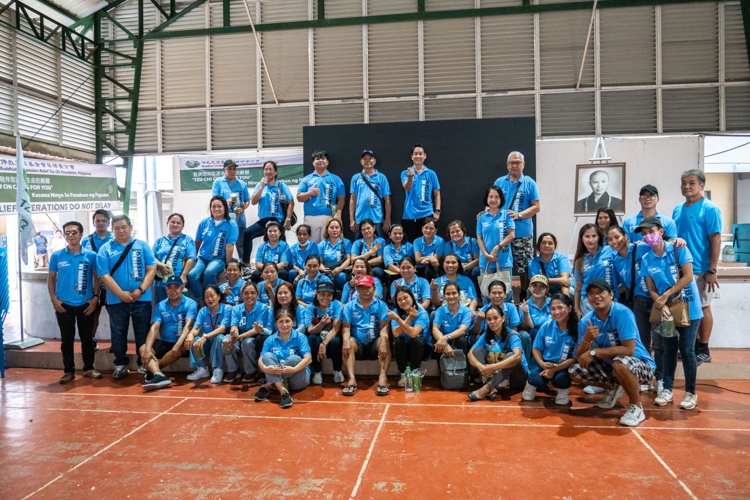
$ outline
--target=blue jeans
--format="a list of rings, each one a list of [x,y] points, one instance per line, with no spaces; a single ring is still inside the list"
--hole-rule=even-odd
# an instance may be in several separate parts
[[[385,272],[383,268],[379,267],[374,267],[371,274],[374,278],[378,279],[381,283],[383,283],[385,278]],[[343,284],[342,287],[343,289]]]
[[[520,337],[522,345],[523,354],[527,361],[527,366],[533,358],[532,353],[532,346],[533,344],[532,337],[529,333],[524,330],[520,330],[518,333]]]
[[[645,347],[650,353],[657,350],[657,337],[661,336],[657,333],[654,337],[652,334],[654,328],[649,321],[651,309],[653,308],[654,300],[650,297],[636,295],[633,299],[633,309],[639,334],[641,341]],[[654,359],[656,366],[655,375],[657,379],[662,379],[661,375],[663,370],[663,356],[658,356],[654,355]]]
[[[697,371],[697,362],[695,352],[695,342],[698,328],[702,319],[691,320],[689,327],[675,327],[679,337],[662,337],[664,351],[663,362],[664,367],[663,377],[664,389],[673,390],[674,378],[677,362],[677,355],[678,347],[681,354],[683,367],[685,376],[685,390],[690,393],[695,394],[696,379]]]
[[[115,358],[115,366],[128,366],[129,362],[127,355],[127,340],[129,325],[132,318],[136,346],[137,362],[141,366],[140,347],[144,345],[149,332],[152,309],[151,302],[137,301],[138,302],[112,304],[107,306],[110,321],[111,343]]]
[[[340,335],[337,336],[330,339],[326,348],[326,357],[332,360],[334,371],[341,371],[343,362],[342,353],[342,339]],[[320,346],[322,342],[320,334],[307,334],[307,338],[311,349],[312,361],[312,370],[316,373],[321,372],[322,368],[322,362],[317,359]]]
[[[265,374],[266,381],[271,384],[287,379],[289,386],[289,390],[300,390],[306,388],[310,382],[310,373],[306,368],[298,372],[291,374],[276,375],[270,374]],[[292,355],[285,359],[278,359],[272,352],[267,352],[262,358],[264,365],[268,367],[277,365],[292,366],[298,365],[303,359],[296,355]]]
[[[530,373],[528,379],[529,384],[537,388],[541,388],[548,387],[550,379],[554,388],[561,389],[569,389],[572,383],[567,369],[556,372],[552,379],[541,376],[542,369],[537,362],[535,358],[529,364]]]
[[[296,279],[299,274],[297,270],[295,269],[290,265],[288,269],[289,269],[288,273],[288,277],[287,281],[290,283],[294,284],[294,280]],[[296,287],[295,285],[295,289],[296,291]]]
[[[253,240],[256,238],[264,236],[266,231],[266,224],[269,222],[274,221],[278,222],[278,219],[274,217],[264,218],[259,220],[252,225],[246,228],[243,237],[243,248],[242,263],[249,264],[252,258]]]
[[[482,296],[480,287],[478,281],[480,274],[480,270],[478,266],[468,271],[463,272],[462,274],[469,277],[474,285],[477,297],[481,299]]]
[[[587,298],[582,297],[580,303],[580,308],[584,315],[588,314],[589,312],[593,311],[594,308],[590,304]]]
[[[188,274],[188,287],[195,300],[199,301],[203,299],[203,291],[205,286],[211,284],[216,284],[217,276],[225,269],[225,261],[217,259],[210,260],[199,257],[195,260],[195,264]]]
[[[191,367],[206,367],[205,360],[206,355],[210,356],[211,365],[214,369],[223,367],[224,361],[222,346],[222,342],[225,336],[226,335],[220,334],[215,337],[206,339],[206,341],[203,347],[204,353],[204,358],[198,358],[194,347],[190,352]]]

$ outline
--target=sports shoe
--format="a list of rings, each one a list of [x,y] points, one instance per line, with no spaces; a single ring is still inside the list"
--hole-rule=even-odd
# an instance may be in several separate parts
[[[698,401],[697,395],[692,393],[686,392],[685,396],[683,400],[680,404],[680,408],[687,410],[691,410],[695,408],[697,404],[697,399]]]
[[[167,387],[172,384],[171,380],[163,374],[154,374],[149,382],[144,383],[142,386],[143,390],[150,391],[161,389]]]
[[[238,379],[240,379],[242,375],[239,371],[235,371],[231,372],[228,372],[223,378],[223,382],[227,383],[231,383]]]
[[[210,373],[206,367],[198,367],[195,371],[187,376],[187,380],[191,381],[195,381],[200,379],[209,377]]]
[[[126,365],[117,365],[113,373],[113,378],[116,379],[124,378],[126,376],[130,373],[129,367]]]
[[[654,400],[654,404],[658,406],[664,406],[669,403],[673,402],[673,394],[671,390],[663,389]]]
[[[83,376],[87,378],[96,379],[101,379],[103,378],[102,374],[98,371],[94,369],[84,371]]]
[[[558,389],[557,394],[555,398],[555,403],[558,405],[567,405],[569,402],[569,389]]]
[[[96,340],[93,340],[92,343],[93,343],[93,347],[95,352],[99,350],[99,348],[98,344]]]
[[[706,350],[707,351],[703,352],[696,353],[697,365],[698,366],[706,362],[711,362],[712,358],[710,354],[710,351]]]
[[[62,384],[66,384],[74,380],[75,377],[73,372],[67,372],[60,378],[59,383]]]
[[[285,409],[291,407],[293,403],[293,400],[291,395],[288,391],[283,394],[281,398],[280,407]]]
[[[640,405],[629,404],[625,414],[621,418],[619,422],[622,425],[634,427],[638,425],[641,422],[645,420],[645,415],[642,406]]]
[[[334,371],[333,374],[333,378],[335,383],[342,383],[344,380],[344,376],[342,372],[340,371]]]
[[[618,385],[617,389],[611,390],[605,390],[604,395],[602,399],[596,406],[603,409],[609,409],[613,408],[618,400],[623,396],[625,392],[624,388],[620,385]]]
[[[323,380],[322,377],[322,372],[315,372],[312,378],[311,384],[315,385],[321,385]]]
[[[148,372],[147,368],[141,365],[139,365],[137,370],[139,374],[144,375],[146,375]]]
[[[250,383],[254,381],[255,381],[257,374],[255,373],[251,373],[253,374],[246,373],[242,378],[242,382],[245,383]]]
[[[261,386],[255,394],[253,399],[257,402],[261,402],[264,401],[268,398],[269,392],[265,387],[266,386]]]
[[[654,382],[653,380],[649,386],[649,390],[652,392],[656,393],[658,395],[663,389],[663,381],[661,380],[657,380]]]
[[[222,382],[224,374],[222,369],[218,368],[213,369],[213,374],[210,381],[213,384],[217,384],[221,382]]]
[[[639,388],[640,392],[645,392],[649,390],[649,385],[647,384],[641,384]]]
[[[594,386],[586,386],[583,390],[584,393],[589,394],[596,394],[604,392],[604,389],[600,387]]]
[[[533,401],[535,398],[536,387],[532,385],[527,381],[524,388],[522,396],[523,401]]]
[[[509,378],[505,378],[498,386],[498,388],[504,389],[508,389],[510,387],[510,383]]]
[[[249,266],[245,266],[242,272],[242,279],[246,281],[251,279],[252,274],[254,270]]]
[[[397,386],[402,388],[405,387],[405,374],[401,372],[399,381],[397,382]]]

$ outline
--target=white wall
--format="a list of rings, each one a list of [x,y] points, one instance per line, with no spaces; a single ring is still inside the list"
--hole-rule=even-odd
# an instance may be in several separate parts
[[[741,224],[744,223],[750,223],[750,174],[745,173],[738,176],[736,183],[736,195],[737,217],[737,223]]]

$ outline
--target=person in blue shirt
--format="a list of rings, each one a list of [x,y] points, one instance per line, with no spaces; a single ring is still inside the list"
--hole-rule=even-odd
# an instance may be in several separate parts
[[[264,344],[258,364],[260,370],[266,374],[266,383],[260,387],[253,397],[256,402],[262,402],[268,398],[271,388],[276,389],[281,395],[280,408],[290,408],[294,403],[289,390],[301,390],[310,384],[310,373],[309,366],[313,360],[309,344],[305,335],[292,328],[293,320],[289,309],[280,309],[275,316],[275,320],[277,332],[270,336]],[[285,380],[288,384],[288,390],[284,384]]]
[[[464,223],[459,220],[454,220],[447,227],[448,238],[444,241],[442,255],[450,253],[454,253],[459,256],[462,264],[462,274],[470,278],[475,287],[475,291],[477,298],[481,297],[481,290],[478,282],[478,278],[480,274],[479,263],[479,258],[480,250],[476,239],[466,236],[467,229]]]
[[[319,250],[318,245],[314,242],[310,241],[311,229],[307,224],[302,224],[297,226],[296,232],[297,240],[290,248],[290,259],[288,275],[288,281],[296,285],[298,281],[304,277],[305,273],[305,266],[306,260],[309,255],[319,255]]]
[[[321,258],[317,255],[313,254],[306,257],[305,268],[305,276],[297,283],[295,295],[299,304],[305,307],[312,303],[319,283],[324,281],[328,282],[332,282],[328,276],[320,272],[321,264]]]
[[[460,304],[460,289],[458,285],[452,282],[445,285],[443,292],[446,304],[437,309],[432,326],[432,333],[434,340],[434,351],[438,359],[440,355],[453,356],[456,349],[460,350],[467,354],[469,346],[468,340],[468,334],[472,318],[471,310]]]
[[[320,256],[323,262],[321,268],[322,272],[329,276],[336,285],[337,289],[341,290],[349,277],[351,269],[351,261],[352,245],[349,239],[343,238],[343,227],[341,221],[337,219],[329,219],[325,226],[323,234],[324,239],[319,245]]]
[[[502,208],[505,203],[503,191],[498,186],[491,186],[485,194],[484,205],[489,208],[480,215],[477,221],[477,241],[480,251],[479,269],[480,275],[490,272],[498,272],[507,273],[507,283],[510,283],[510,277],[513,267],[513,257],[510,246],[515,236],[515,224],[510,214]],[[509,290],[507,301],[512,301],[512,290]]]
[[[363,276],[372,276],[372,270],[367,260],[361,257],[354,259],[352,266],[352,274],[350,279],[344,286],[341,292],[341,300],[343,304],[358,300],[357,285],[358,279]],[[383,300],[384,296],[383,286],[380,280],[373,277],[376,289],[375,292],[375,298]]]
[[[429,284],[426,279],[416,276],[416,263],[412,256],[407,255],[401,259],[399,266],[402,278],[397,279],[391,284],[390,291],[391,301],[394,306],[396,305],[394,297],[397,285],[409,288],[413,293],[418,304],[423,308],[427,310],[431,309],[430,305],[432,297],[432,292]]]
[[[301,322],[306,331],[312,354],[312,367],[313,373],[312,384],[317,385],[322,384],[322,359],[329,358],[333,361],[334,383],[340,383],[345,380],[341,370],[343,365],[341,336],[338,334],[341,330],[343,314],[343,306],[341,302],[334,299],[335,287],[330,281],[322,281],[318,284],[315,297],[310,305],[305,308]]]
[[[63,224],[63,229],[67,245],[64,249],[54,252],[50,258],[48,278],[48,291],[55,313],[61,336],[61,350],[63,359],[64,373],[59,383],[66,384],[73,380],[75,371],[74,343],[77,326],[80,339],[83,362],[84,377],[98,379],[103,377],[93,366],[95,355],[93,339],[93,314],[98,304],[100,283],[97,277],[96,263],[97,255],[92,250],[81,247],[81,241],[83,234],[83,225],[74,221]]]
[[[580,227],[577,248],[574,260],[575,272],[575,309],[580,319],[593,309],[587,299],[586,291],[590,282],[595,279],[603,279],[609,283],[615,294],[615,299],[619,298],[619,292],[616,286],[616,273],[614,267],[614,251],[603,243],[604,236],[594,223],[590,223]]]
[[[654,401],[655,405],[663,406],[671,402],[677,359],[678,348],[681,355],[685,379],[685,397],[679,407],[686,410],[693,410],[697,404],[696,385],[697,364],[695,352],[695,341],[698,329],[703,317],[703,310],[699,301],[700,294],[693,273],[693,257],[688,247],[677,248],[669,239],[656,217],[645,217],[636,230],[642,234],[643,242],[652,250],[642,258],[641,270],[645,277],[650,296],[653,301],[653,309],[660,312],[662,320],[672,317],[667,301],[676,299],[681,295],[683,301],[688,303],[690,324],[686,326],[674,326],[679,335],[661,338],[663,353],[663,388]]]
[[[197,254],[194,239],[183,233],[184,223],[184,217],[180,214],[174,213],[168,216],[167,225],[169,234],[156,240],[152,248],[157,262],[157,278],[154,285],[155,302],[158,303],[166,299],[166,289],[165,280],[172,275],[178,276],[182,281],[185,287],[188,283],[188,274],[194,265]]]
[[[257,283],[261,281],[263,269],[266,262],[272,262],[276,264],[280,278],[286,281],[288,278],[288,271],[291,260],[291,251],[286,239],[282,226],[277,221],[271,221],[267,225],[263,243],[257,248],[255,259],[255,269],[248,278]]]
[[[92,220],[95,231],[81,240],[82,248],[88,249],[98,253],[99,249],[107,242],[111,240],[113,236],[108,229],[110,222],[111,216],[110,212],[104,209],[99,209],[94,212]],[[93,315],[93,337],[94,349],[98,351],[98,346],[95,338],[98,329],[101,310],[106,304],[106,287],[100,285],[100,295],[98,303]]]
[[[234,160],[229,159],[224,161],[223,170],[224,176],[215,179],[212,186],[212,196],[220,196],[228,203],[227,212],[232,221],[236,222],[238,230],[238,234],[236,244],[238,255],[242,262],[247,265],[250,261],[251,255],[251,251],[243,248],[244,236],[246,225],[245,212],[250,204],[250,196],[247,185],[244,181],[236,177],[238,167]],[[228,257],[232,257],[233,251]]]
[[[627,394],[629,401],[626,412],[620,419],[620,425],[635,426],[646,419],[640,399],[640,385],[648,384],[652,380],[655,364],[649,353],[640,341],[634,315],[627,307],[614,301],[614,293],[608,281],[597,278],[589,283],[587,289],[588,300],[593,307],[592,311],[584,316],[579,323],[578,340],[575,353],[577,362],[569,368],[569,375],[578,383],[605,388],[603,399],[595,405],[604,409],[612,409],[623,394]]]
[[[487,329],[484,335],[480,336],[470,350],[467,356],[470,364],[479,371],[483,386],[468,395],[470,401],[475,402],[487,398],[494,402],[498,394],[497,389],[506,387],[515,389],[526,382],[528,374],[528,366],[519,334],[506,326],[502,307],[491,304],[486,313]]]
[[[271,262],[267,262],[263,265],[262,272],[262,276],[264,279],[258,284],[260,292],[259,301],[265,305],[271,307],[275,304],[275,293],[277,288],[280,283],[285,283],[286,281],[279,278],[279,272],[275,263]]]
[[[391,354],[387,313],[388,309],[385,303],[378,299],[374,298],[375,286],[374,279],[370,276],[363,276],[358,279],[357,288],[359,300],[349,302],[344,308],[342,319],[342,354],[346,369],[349,378],[342,392],[343,396],[353,396],[357,390],[357,384],[354,366],[355,360],[379,360],[379,371],[376,395],[385,396],[389,394],[387,375],[391,360]]]
[[[383,254],[386,243],[384,239],[376,235],[374,222],[371,219],[367,218],[359,222],[359,230],[362,237],[354,242],[352,246],[350,258],[352,262],[358,258],[365,258],[368,262],[371,268],[372,276],[382,282],[384,278],[384,271],[383,267],[384,263]]]
[[[323,232],[328,220],[333,217],[340,221],[345,202],[345,187],[339,176],[328,172],[329,158],[327,152],[320,150],[312,152],[314,172],[304,177],[298,187],[296,200],[304,204],[304,222],[312,228],[311,238],[314,243],[319,244],[324,237]]]
[[[181,279],[174,275],[167,279],[166,284],[167,299],[156,304],[153,314],[151,327],[145,342],[140,349],[140,353],[143,364],[148,371],[145,381],[142,386],[145,391],[161,389],[171,385],[171,380],[162,372],[163,368],[176,362],[182,357],[187,357],[192,347],[192,342],[186,342],[197,316],[197,305],[195,301],[182,294],[183,284]]]
[[[476,311],[478,306],[477,298],[473,284],[469,278],[462,274],[462,265],[458,256],[454,253],[447,253],[444,257],[442,263],[444,274],[430,283],[431,295],[431,305],[435,308],[445,304],[443,292],[446,284],[453,282],[459,285],[460,292],[459,302],[470,309],[473,315]]]
[[[232,309],[230,305],[221,302],[222,295],[218,287],[214,284],[205,286],[203,297],[205,306],[199,310],[193,328],[185,341],[187,345],[192,345],[190,352],[191,364],[196,370],[191,374],[187,376],[187,380],[194,381],[210,377],[210,373],[206,366],[205,358],[209,357],[213,368],[222,369],[224,364],[223,341],[225,336],[229,336]]]
[[[574,351],[578,333],[578,318],[573,309],[573,302],[567,294],[557,293],[551,299],[550,306],[551,318],[542,325],[534,341],[532,353],[533,357],[529,365],[529,376],[521,398],[525,401],[534,401],[536,390],[548,388],[550,381],[557,390],[555,403],[559,405],[567,405],[569,401],[569,389],[572,383],[568,371],[569,367],[575,363]]]
[[[230,306],[234,306],[242,302],[241,293],[241,288],[244,281],[240,279],[241,272],[240,267],[240,262],[236,259],[232,259],[228,262],[225,274],[226,274],[227,282],[221,284],[219,287],[222,297],[222,301]]]
[[[540,274],[545,276],[548,280],[550,293],[553,294],[560,292],[564,294],[570,294],[570,290],[572,267],[567,256],[556,251],[557,245],[557,240],[554,234],[550,233],[543,233],[537,238],[536,248],[537,256],[529,262],[528,274],[532,276]]]
[[[42,235],[40,231],[36,231],[36,236],[32,240],[34,244],[35,252],[35,261],[36,267],[44,268],[48,267],[49,259],[49,253],[47,248],[48,242],[47,238]]]
[[[608,244],[607,235],[610,228],[614,226],[620,226],[616,215],[613,209],[609,208],[599,208],[596,215],[596,225],[604,237],[603,244],[606,248]]]
[[[209,204],[211,216],[202,220],[197,229],[195,240],[196,250],[198,255],[195,264],[188,274],[188,283],[189,289],[195,300],[199,300],[202,296],[203,287],[209,284],[215,284],[218,275],[224,270],[226,265],[233,257],[234,247],[238,237],[238,228],[236,223],[230,219],[226,200],[221,196],[213,196]]]
[[[674,220],[670,217],[657,211],[657,205],[659,201],[659,193],[657,188],[651,184],[647,184],[641,188],[638,199],[641,209],[639,213],[628,217],[623,221],[622,226],[631,242],[641,241],[641,234],[635,231],[641,222],[645,217],[653,216],[659,219],[666,234],[672,239],[677,238],[677,230]]]
[[[388,317],[391,321],[391,327],[394,339],[393,344],[393,350],[400,375],[397,387],[405,387],[405,372],[408,366],[413,370],[419,370],[423,361],[429,360],[432,350],[432,339],[429,316],[426,310],[417,303],[411,290],[406,287],[398,286],[392,299],[396,305],[396,311],[388,310]]]
[[[477,310],[477,312],[470,329],[469,344],[473,345],[480,336],[486,332],[487,326],[485,315],[490,306],[496,305],[502,308],[506,326],[509,328],[517,331],[521,339],[524,354],[527,358],[527,363],[530,362],[531,356],[532,340],[530,335],[527,331],[519,329],[521,322],[520,316],[515,305],[506,301],[506,285],[503,281],[497,280],[490,283],[488,289],[490,302]]]
[[[366,219],[372,220],[377,237],[383,238],[385,229],[391,226],[391,202],[390,197],[391,193],[389,183],[385,175],[375,169],[376,160],[373,150],[364,150],[361,155],[362,172],[354,175],[351,180],[350,187],[350,202],[349,206],[350,222],[350,228],[359,239],[360,224]]]
[[[720,209],[713,203],[702,195],[705,184],[705,174],[696,168],[682,173],[681,180],[681,191],[686,200],[674,208],[672,217],[676,225],[678,236],[684,240],[693,257],[693,272],[697,283],[703,310],[703,317],[698,332],[698,340],[696,346],[696,353],[698,365],[712,360],[708,346],[713,326],[713,317],[710,305],[714,294],[718,289],[717,270],[721,249],[721,236],[722,222]],[[683,243],[675,241],[678,247]]]
[[[497,179],[493,185],[500,187],[504,194],[505,203],[502,208],[507,211],[515,224],[515,237],[511,244],[513,262],[520,278],[521,290],[521,298],[523,299],[529,284],[527,271],[529,262],[533,256],[533,235],[534,231],[532,217],[539,213],[541,208],[538,190],[535,180],[523,174],[525,163],[524,155],[517,151],[512,151],[507,158],[507,166],[508,174]]]
[[[146,373],[141,363],[140,350],[145,341],[149,331],[152,308],[152,300],[151,285],[156,274],[156,261],[150,247],[145,242],[131,238],[132,228],[130,219],[124,215],[119,215],[112,218],[114,238],[101,247],[97,255],[97,272],[103,285],[107,287],[107,307],[110,319],[110,334],[113,352],[115,356],[115,370],[112,376],[116,379],[129,375],[127,352],[127,340],[129,323],[132,319],[138,359],[139,373]],[[118,268],[117,262],[122,262]]]
[[[218,374],[215,367],[211,383],[218,383],[222,381],[232,382],[240,377],[237,360],[240,352],[242,353],[244,374],[243,381],[252,383],[258,370],[258,355],[262,350],[264,342],[272,333],[273,323],[271,310],[259,301],[259,289],[256,283],[250,281],[243,284],[241,292],[243,303],[233,307],[229,339],[225,338],[223,342],[230,345],[224,347],[224,359],[227,365],[228,374],[224,377],[220,368]]]
[[[547,294],[549,288],[547,278],[541,275],[533,275],[530,281],[529,288],[531,293],[531,297],[520,304],[519,309],[521,312],[521,328],[528,331],[533,341],[542,325],[548,321],[551,317],[550,304],[550,299]]]
[[[422,236],[416,239],[414,243],[414,256],[418,265],[417,270],[417,275],[429,281],[438,278],[440,274],[440,263],[443,253],[444,241],[441,237],[436,235],[437,229],[437,221],[431,217],[426,217],[422,225]]]
[[[304,316],[306,307],[298,303],[295,294],[294,286],[290,282],[279,281],[275,291],[275,299],[270,307],[272,316],[280,309],[288,309],[292,315],[293,323],[293,328],[305,334],[307,326],[304,322]],[[273,333],[276,333],[275,326]]]
[[[436,173],[424,165],[426,158],[426,151],[423,145],[417,144],[412,147],[411,159],[414,164],[401,173],[401,182],[406,192],[401,222],[405,235],[405,239],[410,242],[417,238],[424,219],[431,215],[435,220],[439,220],[441,212],[441,202],[440,185]]]
[[[400,269],[398,264],[404,256],[409,255],[413,257],[415,255],[413,245],[404,241],[404,228],[399,224],[394,224],[389,229],[388,234],[390,242],[386,246],[383,254],[386,271],[386,284],[390,284],[395,279],[400,276]]]

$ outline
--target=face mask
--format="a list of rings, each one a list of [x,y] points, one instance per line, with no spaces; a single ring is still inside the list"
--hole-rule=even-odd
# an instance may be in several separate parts
[[[662,238],[660,233],[656,232],[657,233],[651,233],[643,235],[642,238],[643,242],[647,244],[650,247],[654,248],[660,245]]]

